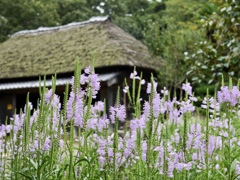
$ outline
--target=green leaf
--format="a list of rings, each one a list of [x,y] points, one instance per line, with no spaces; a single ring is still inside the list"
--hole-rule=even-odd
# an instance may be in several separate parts
[[[89,159],[83,158],[74,163],[74,167],[75,166],[80,163],[83,162],[87,162],[88,166],[90,166],[90,162],[87,160]]]
[[[20,172],[16,172],[19,174],[30,180],[31,180],[33,179],[29,176]]]

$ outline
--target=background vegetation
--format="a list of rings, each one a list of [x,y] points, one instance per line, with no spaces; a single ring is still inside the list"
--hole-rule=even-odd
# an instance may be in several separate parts
[[[93,16],[108,15],[111,17],[113,22],[143,42],[155,56],[159,57],[159,61],[162,61],[162,65],[159,69],[160,79],[162,86],[166,86],[170,89],[181,89],[181,84],[187,79],[195,83],[195,86],[206,87],[209,85],[214,89],[222,72],[226,77],[231,76],[235,76],[235,81],[239,76],[239,61],[240,45],[239,41],[240,33],[240,17],[239,0],[115,0],[113,1],[105,0],[6,0],[0,0],[0,42],[5,41],[12,33],[25,29],[35,29],[41,26],[53,26],[66,24],[75,21],[83,21],[88,19]]]

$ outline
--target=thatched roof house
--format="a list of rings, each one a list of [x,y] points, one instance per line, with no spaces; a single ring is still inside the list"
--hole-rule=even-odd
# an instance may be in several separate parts
[[[48,28],[40,28],[36,30],[26,30],[13,34],[11,38],[0,44],[0,65],[1,69],[0,76],[0,98],[3,99],[0,104],[0,111],[6,109],[6,103],[9,105],[7,109],[12,111],[7,115],[11,115],[15,107],[19,107],[18,102],[24,99],[22,94],[32,90],[38,86],[38,77],[44,75],[52,75],[57,73],[59,78],[57,85],[63,85],[68,81],[74,71],[75,59],[79,57],[82,68],[92,65],[93,59],[96,70],[101,76],[103,83],[124,73],[121,71],[132,70],[133,65],[148,73],[159,69],[159,63],[152,59],[148,51],[147,47],[130,35],[111,22],[108,17],[96,17],[84,22],[73,23],[63,26]],[[108,87],[115,83],[108,83]],[[121,81],[117,78],[118,83]],[[0,119],[4,117],[0,115]],[[12,103],[12,109],[10,106]]]
[[[83,67],[91,65],[94,56],[94,63],[95,67],[100,67],[124,65],[135,66],[152,69],[156,69],[156,61],[152,60],[147,48],[133,37],[109,21],[109,18],[105,17],[103,18],[94,18],[82,23],[73,23],[69,25],[53,28],[41,28],[37,30],[27,31],[21,31],[13,35],[8,41],[4,42],[0,45],[0,66],[1,68],[0,79],[12,78],[16,78],[53,74],[56,72],[61,73],[72,72],[74,68],[75,60],[77,56],[80,58],[82,66]]]

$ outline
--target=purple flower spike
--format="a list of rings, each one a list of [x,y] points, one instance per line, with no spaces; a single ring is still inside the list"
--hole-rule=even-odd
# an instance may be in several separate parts
[[[145,161],[146,161],[147,151],[147,145],[146,141],[143,141],[142,144],[142,160]]]
[[[103,112],[104,110],[104,102],[100,101],[98,101],[93,108],[93,111],[99,112]]]
[[[145,117],[149,117],[150,115],[150,106],[149,102],[145,101],[143,108],[143,114]]]
[[[230,106],[234,106],[239,102],[240,96],[240,92],[237,86],[233,86],[233,88],[231,90],[226,86],[222,87],[221,86],[221,90],[217,92],[217,98],[219,103],[225,103],[223,102],[229,103],[232,105]]]
[[[112,123],[115,123],[115,116],[116,112],[115,111],[115,107],[110,107],[109,112],[110,110],[110,119]]]
[[[190,95],[192,95],[192,88],[190,84],[191,83],[187,83],[182,85],[182,89]]]
[[[126,117],[126,113],[125,106],[124,105],[120,105],[120,107],[116,109],[116,116],[119,120],[123,122],[124,121]]]
[[[90,86],[92,87],[92,94],[93,98],[96,98],[96,95],[100,89],[100,82],[97,74],[93,73],[89,75]]]
[[[117,118],[121,121],[125,121],[126,116],[126,112],[125,107],[124,105],[120,105],[119,107],[110,107],[110,119],[112,123],[115,123],[115,118]]]
[[[215,140],[214,136],[210,136],[209,139],[208,153],[210,156],[211,156],[215,148]]]
[[[45,95],[45,102],[48,103],[51,101],[52,95],[52,89],[48,90],[48,91]]]
[[[103,156],[99,156],[99,164],[100,162],[101,166],[105,166],[104,165],[106,161],[106,160]]]
[[[86,75],[82,74],[80,78],[80,84],[83,85],[88,82],[88,77]]]
[[[47,137],[44,143],[43,150],[48,151],[50,149],[51,145],[51,141],[49,137]]]
[[[239,161],[236,165],[236,174],[239,175],[240,175],[240,165]]]
[[[83,99],[78,95],[77,94],[76,101],[76,108],[75,112],[76,111],[74,116],[75,118],[75,126],[83,127]]]
[[[74,93],[72,92],[70,92],[69,100],[67,102],[67,120],[69,121],[73,116],[73,107],[74,97]]]
[[[89,67],[85,68],[84,73],[86,74],[90,74],[91,70],[91,69],[90,65]]]
[[[161,111],[160,107],[161,105],[160,94],[156,94],[154,97],[152,102],[153,106],[153,114],[155,118],[159,118],[158,117],[160,113],[160,109]]]
[[[152,86],[151,88],[152,84],[150,83],[148,83],[147,88],[147,94],[150,94],[151,92],[151,90]],[[153,82],[153,87],[154,85],[153,90],[155,92],[156,92],[158,83],[157,82]]]

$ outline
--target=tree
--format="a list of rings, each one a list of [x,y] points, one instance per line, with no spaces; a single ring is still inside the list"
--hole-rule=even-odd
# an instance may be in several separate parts
[[[57,7],[56,5],[57,12],[61,21],[60,24],[62,25],[67,24],[73,22],[79,22],[88,20],[88,19],[94,15],[99,15],[100,13],[98,12],[94,13],[93,9],[86,0],[57,0]]]
[[[161,83],[169,88],[175,90],[181,88],[182,83],[186,80],[187,76],[186,77],[187,68],[188,68],[184,61],[184,51],[193,52],[195,48],[194,45],[195,42],[203,38],[203,33],[201,30],[199,22],[202,17],[203,9],[203,1],[195,0],[190,1],[188,0],[170,0],[162,2],[162,7],[164,7],[150,18],[149,17],[148,23],[145,29],[144,41],[149,48],[153,53],[161,58],[162,65],[159,69],[159,77]]]
[[[143,20],[146,15],[145,11],[146,11],[151,3],[147,0],[94,0],[88,0],[88,7],[93,9],[94,15],[106,15],[110,16],[113,22],[120,27],[135,37],[140,40],[143,40],[143,33],[144,25]]]
[[[235,0],[221,1],[214,0],[207,6],[213,8],[207,8],[212,10],[211,15],[207,17],[204,21],[204,27],[206,31],[207,40],[197,43],[198,50],[193,53],[189,53],[186,56],[186,62],[192,65],[188,73],[192,76],[192,81],[196,83],[211,84],[215,84],[219,82],[222,74],[226,77],[232,76],[236,82],[240,76],[240,66],[239,62],[240,46],[240,8],[239,1]]]
[[[20,30],[27,29],[35,29],[39,27],[40,26],[54,26],[58,24],[59,24],[60,20],[56,10],[56,5],[57,5],[55,0],[50,1],[46,0],[41,0],[43,1],[37,0],[1,0],[0,3],[0,42],[1,42],[7,39],[9,35],[10,35]]]

